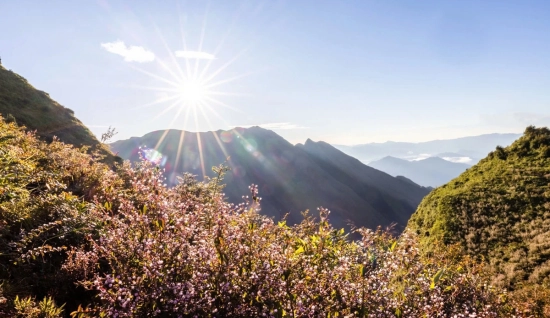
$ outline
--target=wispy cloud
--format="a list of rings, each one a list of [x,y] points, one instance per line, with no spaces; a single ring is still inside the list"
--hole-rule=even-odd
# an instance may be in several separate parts
[[[176,57],[184,58],[189,59],[206,59],[211,60],[216,59],[214,55],[209,53],[196,51],[176,51],[175,54]]]
[[[281,123],[271,123],[252,125],[245,125],[233,126],[235,127],[250,128],[256,126],[258,126],[266,129],[281,130],[302,129],[306,129],[309,127],[299,126],[299,125],[287,122],[283,122]]]
[[[155,57],[154,53],[140,46],[128,46],[122,41],[117,41],[113,42],[102,43],[101,46],[107,51],[124,57],[124,61],[129,62],[139,62],[141,63],[154,61]]]
[[[514,119],[523,124],[524,125],[528,125],[545,126],[550,124],[550,115],[548,114],[534,113],[522,112],[520,113],[514,113]]]
[[[410,161],[419,161],[424,160],[431,157],[432,156],[431,154],[423,153],[424,154],[420,154],[412,156],[407,156],[407,158],[404,158]]]
[[[442,159],[452,162],[456,163],[460,163],[471,164],[473,161],[473,159],[469,157],[442,157]]]
[[[484,114],[480,116],[482,123],[494,125],[511,126],[524,128],[528,125],[542,126],[546,126],[550,125],[550,114],[545,113],[517,112],[515,113],[506,113],[488,114]]]

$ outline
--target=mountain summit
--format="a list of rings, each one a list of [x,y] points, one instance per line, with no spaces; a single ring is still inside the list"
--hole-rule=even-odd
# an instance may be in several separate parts
[[[140,146],[146,158],[157,161],[165,170],[168,183],[173,185],[185,171],[201,176],[205,174],[213,177],[210,167],[223,163],[229,158],[227,162],[231,169],[226,176],[224,181],[227,185],[224,191],[230,202],[238,203],[250,184],[257,184],[262,198],[262,213],[279,219],[289,212],[289,222],[294,223],[301,219],[300,212],[307,209],[312,210],[322,206],[331,210],[331,222],[337,227],[346,227],[350,222],[357,226],[365,226],[373,228],[380,226],[388,226],[395,223],[403,227],[412,213],[429,190],[413,183],[398,179],[369,167],[325,143],[308,140],[304,145],[293,145],[272,131],[257,127],[245,129],[238,128],[227,131],[217,131],[197,133],[175,130],[156,131],[147,134],[140,138],[133,138],[112,143],[110,148],[123,158],[133,161],[139,160]]]

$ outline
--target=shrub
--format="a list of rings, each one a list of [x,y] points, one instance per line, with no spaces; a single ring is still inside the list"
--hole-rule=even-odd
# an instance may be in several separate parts
[[[91,211],[103,226],[98,238],[89,242],[90,249],[76,248],[64,269],[71,272],[81,272],[83,285],[98,292],[99,302],[78,311],[75,315],[132,317],[144,315],[194,317],[268,317],[344,316],[447,317],[456,314],[476,314],[481,317],[496,317],[506,309],[498,291],[486,285],[479,266],[467,259],[461,259],[454,248],[444,255],[425,257],[419,252],[414,235],[407,233],[397,239],[382,231],[359,229],[361,241],[350,241],[344,231],[332,228],[327,220],[328,212],[322,208],[318,222],[307,216],[301,224],[290,227],[283,221],[276,223],[258,213],[257,187],[251,186],[251,199],[236,207],[224,202],[222,194],[216,192],[216,180],[202,184],[187,178],[174,189],[167,189],[162,182],[161,171],[143,162],[140,166],[119,172],[128,180],[133,180],[125,192],[111,191],[98,198]],[[104,271],[92,270],[103,265]]]
[[[320,219],[316,220],[306,214],[303,222],[289,227],[284,220],[277,222],[260,214],[261,200],[255,185],[241,205],[232,205],[225,201],[221,182],[225,168],[216,168],[217,178],[200,183],[189,175],[183,176],[175,188],[167,188],[159,168],[145,161],[133,166],[126,162],[111,170],[85,152],[55,141],[47,145],[12,124],[0,123],[0,263],[2,270],[0,276],[8,308],[0,308],[0,313],[9,312],[6,316],[27,315],[69,315],[80,317],[114,316],[123,317],[159,316],[197,317],[427,317],[469,316],[495,317],[512,313],[512,304],[504,293],[488,285],[481,266],[469,258],[462,258],[456,246],[446,247],[441,254],[427,254],[419,250],[416,236],[407,232],[397,239],[382,230],[356,229],[361,240],[351,240],[343,230],[333,228],[327,221],[329,211],[320,208]]]

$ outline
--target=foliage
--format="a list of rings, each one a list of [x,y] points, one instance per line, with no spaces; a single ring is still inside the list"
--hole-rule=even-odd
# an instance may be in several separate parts
[[[63,306],[60,307],[56,306],[55,302],[50,298],[45,298],[37,304],[30,296],[24,299],[20,299],[17,296],[14,301],[14,305],[16,313],[16,317],[27,318],[57,318],[62,317],[63,310]]]
[[[187,317],[246,317],[269,316],[273,317],[340,316],[419,316],[446,317],[453,314],[476,314],[495,318],[503,308],[496,292],[482,280],[475,265],[465,261],[447,262],[444,255],[426,261],[421,259],[413,237],[407,234],[396,240],[382,232],[361,229],[362,241],[350,243],[343,230],[333,229],[327,221],[328,211],[322,209],[319,223],[309,218],[295,227],[287,227],[284,221],[277,223],[258,214],[254,200],[235,207],[223,202],[220,195],[205,203],[189,199],[185,184],[171,191],[162,186],[159,175],[145,166],[137,172],[146,178],[132,189],[129,197],[115,192],[103,198],[94,211],[106,226],[87,253],[74,252],[74,262],[67,264],[71,271],[88,271],[100,260],[108,264],[109,271],[93,273],[82,282],[86,287],[98,290],[101,301],[93,313],[124,317],[143,316],[147,313],[162,315],[178,314]],[[147,205],[135,200],[135,193],[147,194]],[[258,195],[253,185],[251,197]]]
[[[537,294],[549,295],[550,291],[547,287],[550,281],[550,129],[530,127],[527,128],[523,136],[507,148],[499,147],[486,158],[451,182],[431,192],[423,201],[409,222],[408,227],[419,235],[423,246],[429,249],[437,241],[441,239],[448,244],[458,243],[466,253],[486,262],[494,275],[493,283],[517,291],[518,297],[526,299],[527,290],[537,290]],[[546,301],[546,315],[550,307],[547,296]],[[529,303],[533,304],[537,301],[532,297]]]
[[[457,245],[432,255],[420,253],[415,233],[406,232],[398,239],[381,230],[357,229],[360,240],[352,241],[344,230],[333,228],[327,220],[329,212],[321,207],[319,220],[305,214],[303,222],[289,227],[284,220],[277,222],[258,213],[261,201],[256,185],[250,186],[250,195],[243,197],[243,203],[235,206],[226,202],[221,184],[225,167],[215,167],[216,178],[201,183],[189,175],[183,176],[176,188],[165,187],[161,169],[146,161],[133,166],[126,162],[112,170],[81,150],[56,141],[46,144],[11,123],[0,122],[0,279],[6,300],[0,309],[6,316],[27,315],[42,317],[61,315],[77,317],[140,317],[144,316],[171,317],[444,317],[457,316],[496,317],[513,314],[514,305],[504,293],[489,285],[480,265],[468,257],[463,258]],[[35,299],[45,299],[36,305]]]
[[[109,126],[108,130],[104,133],[102,134],[100,139],[101,143],[106,143],[108,142],[118,133],[114,127]]]

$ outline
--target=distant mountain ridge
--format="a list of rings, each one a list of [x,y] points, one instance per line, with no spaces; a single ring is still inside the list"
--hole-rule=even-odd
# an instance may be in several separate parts
[[[320,206],[326,207],[332,211],[331,222],[338,227],[346,227],[350,220],[354,225],[374,228],[378,226],[388,226],[394,223],[404,225],[423,197],[428,193],[429,189],[391,176],[363,164],[326,143],[308,140],[305,144],[293,145],[272,131],[256,127],[246,129],[236,128],[231,130],[200,133],[194,133],[176,130],[155,131],[138,138],[132,138],[115,142],[110,145],[112,150],[124,159],[139,160],[139,146],[154,148],[148,154],[155,154],[166,170],[168,184],[175,184],[177,176],[186,171],[200,176],[205,172],[211,176],[210,167],[221,164],[229,157],[228,165],[232,168],[225,178],[226,187],[224,191],[230,202],[240,203],[242,195],[247,193],[248,186],[253,183],[258,184],[262,201],[262,213],[279,219],[289,212],[289,222],[295,222],[301,219],[300,212],[308,209],[313,210]]]
[[[509,133],[503,134],[494,133],[475,136],[471,136],[445,140],[436,140],[416,143],[408,142],[397,142],[371,143],[352,146],[333,145],[338,149],[364,162],[369,163],[382,158],[388,156],[409,160],[435,156],[444,157],[468,157],[472,159],[470,164],[475,164],[479,159],[483,158],[492,150],[497,146],[507,146],[522,135]]]
[[[437,187],[446,183],[453,179],[470,167],[469,165],[462,163],[457,163],[446,160],[439,157],[430,157],[422,160],[410,161],[398,158],[388,156],[368,164],[368,165],[374,168],[387,173],[393,176],[403,176],[410,179],[414,182],[420,185],[425,186]]]

